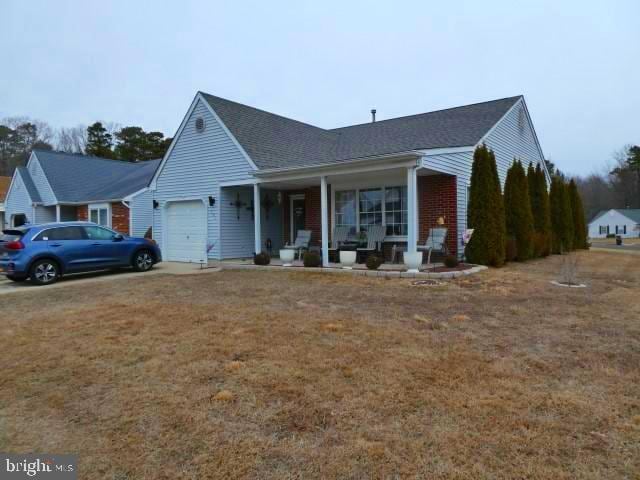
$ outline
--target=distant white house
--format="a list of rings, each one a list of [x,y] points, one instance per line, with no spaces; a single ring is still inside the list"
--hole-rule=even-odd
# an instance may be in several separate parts
[[[605,238],[609,235],[620,235],[624,238],[640,237],[640,209],[611,209],[611,210],[599,212],[589,224],[588,231],[590,238]]]

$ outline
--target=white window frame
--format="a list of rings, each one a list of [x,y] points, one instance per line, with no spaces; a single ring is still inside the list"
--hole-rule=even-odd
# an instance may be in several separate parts
[[[360,190],[367,190],[378,189],[382,190],[382,224],[385,228],[386,232],[386,189],[396,187],[404,187],[406,192],[407,190],[406,184],[395,182],[394,183],[384,184],[373,184],[364,186],[352,187],[345,184],[338,186],[331,185],[331,223],[335,228],[335,218],[336,192],[349,191],[354,191],[356,196],[355,198],[356,216],[356,229],[359,230],[360,226]],[[385,236],[384,241],[387,242],[407,242],[407,235],[391,235],[389,236]],[[410,222],[409,218],[407,218],[407,222]]]
[[[88,204],[88,221],[92,222],[91,217],[91,210],[102,210],[107,209],[107,224],[100,226],[106,227],[110,229],[112,228],[112,218],[111,203],[101,203],[97,204]]]

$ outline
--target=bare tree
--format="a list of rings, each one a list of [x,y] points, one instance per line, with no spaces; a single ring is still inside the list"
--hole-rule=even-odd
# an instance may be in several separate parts
[[[83,125],[79,125],[75,127],[61,127],[57,133],[56,150],[69,153],[84,153],[85,151],[87,140],[87,128]]]

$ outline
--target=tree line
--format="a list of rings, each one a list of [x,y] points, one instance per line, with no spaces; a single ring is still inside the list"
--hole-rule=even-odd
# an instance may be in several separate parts
[[[572,178],[569,182],[555,170],[549,188],[545,173],[539,164],[535,167],[530,163],[526,169],[516,158],[507,173],[503,193],[500,184],[494,152],[484,144],[475,149],[473,161],[468,212],[468,228],[475,230],[465,250],[466,259],[472,263],[499,267],[510,261],[524,261],[534,258],[547,256],[552,253],[560,254],[574,250],[588,248],[585,215],[581,198],[576,182]]]
[[[36,149],[56,151],[74,154],[85,154],[105,158],[129,161],[143,161],[162,157],[170,145],[172,139],[157,131],[148,132],[137,126],[122,127],[113,123],[96,122],[87,127],[80,125],[75,127],[54,129],[47,123],[23,117],[10,117],[0,121],[0,176],[11,176],[16,167],[25,165],[32,151]]]
[[[602,173],[595,173],[575,180],[584,201],[586,219],[591,220],[599,211],[615,208],[640,208],[640,145],[627,145],[613,155],[613,164],[606,167]]]

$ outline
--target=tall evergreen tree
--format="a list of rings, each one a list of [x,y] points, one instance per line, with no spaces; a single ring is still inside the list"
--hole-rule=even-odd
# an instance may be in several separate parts
[[[141,161],[160,158],[163,157],[171,142],[171,138],[165,138],[162,132],[146,132],[140,127],[126,127],[118,131],[115,135],[118,142],[114,150],[116,158],[123,160],[134,161]]]
[[[534,226],[529,193],[528,181],[522,164],[516,160],[508,171],[505,183],[504,196],[506,227],[507,234],[509,241],[514,242],[515,247],[513,253],[507,247],[507,255],[513,256],[509,260],[525,261],[533,256],[533,238]]]
[[[113,143],[113,139],[101,122],[96,122],[87,128],[87,144],[85,150],[85,154],[103,158],[114,158],[114,154],[112,149]]]
[[[550,195],[550,205],[552,228],[552,249],[553,253],[558,254],[564,253],[573,249],[573,219],[567,186],[562,178],[556,176],[552,180]]]
[[[530,163],[527,173],[527,177],[534,228],[534,255],[541,257],[549,255],[551,250],[551,223],[549,205],[549,194],[547,188],[546,177],[539,163],[534,170],[534,166]]]
[[[573,179],[569,182],[568,191],[572,212],[574,233],[573,242],[573,248],[578,249],[587,249],[587,230],[584,210],[581,197],[576,184]]]
[[[484,144],[475,149],[472,171],[468,212],[468,227],[474,229],[473,235],[466,249],[466,255],[469,262],[500,267],[504,264],[505,256],[505,226],[504,209],[494,154]]]

